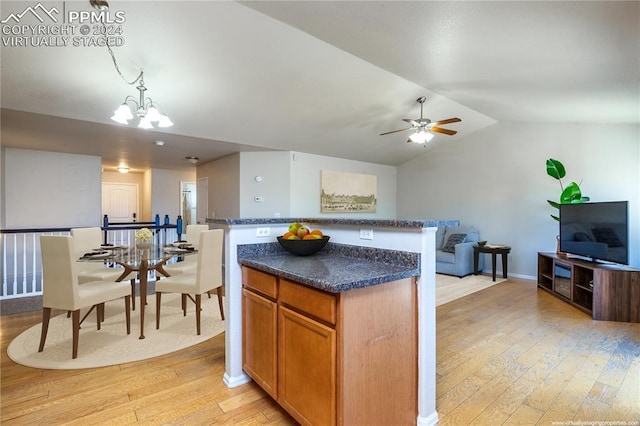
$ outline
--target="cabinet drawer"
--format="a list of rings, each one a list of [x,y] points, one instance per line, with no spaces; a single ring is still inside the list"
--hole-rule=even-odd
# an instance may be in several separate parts
[[[242,267],[242,282],[245,287],[250,288],[262,294],[275,299],[277,298],[277,277],[257,270],[246,267]]]
[[[279,299],[281,303],[332,325],[336,325],[336,296],[289,281],[285,279],[280,279],[280,295]]]

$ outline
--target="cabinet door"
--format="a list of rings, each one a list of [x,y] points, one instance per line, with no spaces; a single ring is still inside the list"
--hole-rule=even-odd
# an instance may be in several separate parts
[[[243,289],[243,365],[245,372],[251,377],[270,395],[276,400],[277,397],[277,304],[261,296],[246,289]]]
[[[278,368],[278,401],[300,424],[326,425],[336,425],[336,331],[324,325],[280,305],[278,321],[278,347],[279,351]]]

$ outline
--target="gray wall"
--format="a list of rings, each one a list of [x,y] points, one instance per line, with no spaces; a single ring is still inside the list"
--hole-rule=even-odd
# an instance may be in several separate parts
[[[361,218],[372,219],[377,218],[392,219],[396,218],[396,167],[310,154],[295,152],[291,152],[291,217],[324,217]],[[322,170],[373,175],[377,176],[377,211],[373,213],[320,213],[321,175]]]
[[[197,179],[208,177],[208,212],[206,217],[231,218],[240,216],[240,154],[233,154],[197,167]],[[201,217],[201,212],[197,212],[198,217]]]
[[[6,229],[81,226],[99,226],[101,222],[101,157],[28,150],[4,148],[3,184],[4,190],[2,197],[4,214],[2,225]]]
[[[579,182],[584,193],[594,201],[629,200],[629,206],[631,251],[630,260],[633,266],[640,268],[640,125],[611,125],[498,123],[472,135],[466,139],[453,142],[442,141],[428,150],[425,154],[398,167],[398,218],[458,219],[464,224],[474,225],[479,227],[481,238],[491,242],[508,244],[513,248],[508,273],[533,278],[537,275],[537,251],[555,251],[558,224],[548,216],[555,210],[547,204],[546,199],[558,199],[560,194],[559,183],[546,174],[545,161],[550,157],[562,161],[568,171],[564,184],[574,181]]]
[[[182,197],[180,181],[195,182],[195,166],[193,171],[179,171],[160,169],[153,169],[151,179],[151,217],[147,220],[153,220],[156,213],[159,214],[162,222],[165,215],[169,215],[171,223],[175,224],[181,206],[180,201]]]
[[[245,218],[268,217],[288,217],[290,213],[290,153],[283,151],[276,152],[240,152],[240,216]],[[260,197],[263,201],[255,201],[255,197]],[[262,180],[256,181],[257,175]]]

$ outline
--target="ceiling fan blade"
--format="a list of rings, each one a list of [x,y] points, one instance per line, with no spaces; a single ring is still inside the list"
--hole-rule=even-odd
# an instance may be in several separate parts
[[[458,118],[450,118],[448,119],[437,121],[433,123],[432,124],[436,126],[452,123],[459,122],[462,120]]]
[[[441,133],[443,134],[450,135],[454,135],[458,132],[452,130],[436,127],[431,127],[429,130],[433,132]]]
[[[419,124],[418,119],[410,119],[404,118],[402,120],[414,126],[419,126]]]
[[[408,128],[407,128],[396,130],[383,133],[379,134],[382,135],[380,136],[390,134],[407,130],[412,129],[412,127]]]

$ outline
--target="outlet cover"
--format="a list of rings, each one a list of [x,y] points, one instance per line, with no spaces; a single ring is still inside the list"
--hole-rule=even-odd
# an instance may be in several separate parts
[[[373,240],[373,229],[360,229],[360,239]]]
[[[270,236],[270,228],[266,227],[268,228],[256,228],[256,237],[266,237]]]

